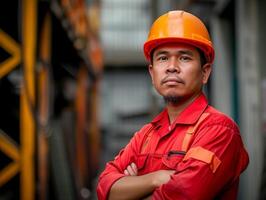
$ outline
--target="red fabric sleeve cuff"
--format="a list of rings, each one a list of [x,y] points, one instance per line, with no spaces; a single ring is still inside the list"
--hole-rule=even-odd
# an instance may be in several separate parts
[[[119,179],[125,176],[124,174],[111,174],[107,175],[103,176],[105,177],[100,178],[97,188],[97,192],[98,200],[106,200],[108,196],[110,190],[113,184]]]

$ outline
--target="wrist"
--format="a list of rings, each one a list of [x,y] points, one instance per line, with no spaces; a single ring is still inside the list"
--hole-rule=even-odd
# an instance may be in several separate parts
[[[156,177],[156,173],[153,174],[152,172],[151,177],[151,184],[154,189],[160,186],[161,184],[157,176]]]

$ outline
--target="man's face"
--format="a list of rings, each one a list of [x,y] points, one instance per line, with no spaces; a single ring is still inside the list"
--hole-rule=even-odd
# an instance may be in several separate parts
[[[153,56],[153,63],[149,66],[149,70],[152,80],[153,84],[156,90],[164,97],[176,98],[181,100],[185,100],[193,97],[200,93],[202,89],[203,84],[207,83],[211,70],[211,65],[208,63],[201,66],[200,55],[198,50],[194,47],[190,45],[184,44],[174,43],[176,44],[166,44],[159,47],[154,51]]]

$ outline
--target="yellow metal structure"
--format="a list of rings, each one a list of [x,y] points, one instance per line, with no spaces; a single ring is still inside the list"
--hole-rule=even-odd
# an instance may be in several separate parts
[[[0,64],[0,78],[1,78],[8,73],[13,69],[20,63],[21,59],[21,55],[20,48],[19,44],[18,44],[7,34],[2,30],[0,28],[0,47],[6,50],[10,55],[10,57]]]
[[[0,171],[0,187],[12,178],[17,173],[19,169],[19,165],[20,155],[18,147],[10,137],[2,132],[0,132],[0,150],[13,160],[10,164]]]
[[[35,102],[35,86],[34,77],[35,63],[36,31],[37,9],[37,0],[22,0],[22,11],[23,15],[22,20],[23,27],[22,34],[23,46],[21,47],[7,34],[2,30],[0,30],[0,46],[10,54],[10,57],[0,64],[0,78],[6,75],[14,69],[19,64],[23,63],[24,80],[21,87],[20,124],[20,131],[21,146],[20,149],[8,135],[1,132],[0,135],[0,150],[13,160],[10,164],[5,167],[0,173],[0,186],[6,183],[20,171],[21,181],[20,185],[21,187],[21,200],[33,200],[35,195],[34,193],[35,189],[34,182],[35,179],[34,174],[35,173],[34,169],[35,127],[32,109]],[[23,51],[23,57],[21,57],[21,51]]]
[[[6,134],[1,131],[0,134],[0,150],[11,159],[12,159],[12,162],[3,169],[0,172],[0,187],[10,180],[10,179],[16,175],[19,170],[20,165],[19,160],[20,162],[20,153],[18,147],[14,141]],[[20,46],[16,43],[17,42],[2,30],[0,28],[0,47],[6,50],[10,55],[10,57],[1,63],[0,64],[0,78],[1,78],[7,74],[19,64],[21,60]]]
[[[20,114],[21,132],[20,136],[21,146],[21,182],[20,187],[22,200],[34,200],[35,183],[34,185],[35,175],[34,164],[35,132],[35,128],[33,112],[32,108],[35,106],[35,80],[34,80],[36,60],[36,42],[37,8],[37,0],[23,0],[22,7],[22,34],[23,44],[22,48],[23,54],[23,62],[24,82],[21,88],[21,97]]]
[[[0,172],[0,187],[6,183],[17,174],[20,168],[20,151],[18,145],[6,134],[2,131],[0,133],[0,150],[13,161],[5,167]],[[15,40],[2,30],[0,28],[0,47],[7,51],[10,55],[10,57],[2,62],[0,64],[0,79],[6,75],[14,69],[21,61],[21,48],[20,46]]]
[[[0,63],[0,80],[8,78],[9,73],[19,65],[21,70],[18,74],[23,76],[19,86],[19,106],[16,104],[19,115],[19,133],[6,133],[0,128],[0,151],[11,160],[0,170],[0,187],[6,184],[14,178],[19,176],[19,196],[20,200],[30,200],[37,199],[44,200],[49,198],[48,178],[52,176],[50,171],[48,162],[50,147],[48,141],[48,124],[51,119],[49,107],[55,103],[49,97],[51,92],[50,89],[57,86],[55,82],[50,82],[53,72],[57,70],[52,67],[52,59],[61,59],[57,57],[52,57],[52,49],[62,44],[52,44],[55,28],[51,16],[57,14],[49,12],[51,8],[49,3],[57,3],[60,8],[60,11],[65,13],[67,17],[63,19],[57,18],[63,22],[67,20],[72,25],[72,29],[63,29],[63,31],[73,31],[75,38],[68,38],[73,44],[73,48],[70,53],[76,51],[77,55],[73,57],[76,66],[79,70],[75,81],[77,85],[75,100],[76,104],[72,112],[77,116],[73,122],[75,129],[72,134],[77,140],[73,146],[77,147],[73,153],[77,159],[73,163],[69,163],[65,159],[67,167],[72,170],[70,178],[73,176],[75,180],[74,187],[67,187],[70,189],[80,191],[84,188],[88,187],[91,176],[97,170],[98,164],[100,135],[97,118],[98,87],[99,81],[97,75],[101,72],[103,65],[101,47],[95,32],[90,33],[87,20],[85,1],[81,0],[75,0],[71,1],[67,0],[46,2],[35,0],[21,0],[19,3],[19,25],[17,36],[22,40],[19,43],[1,28],[0,31],[0,47],[9,54],[9,57]],[[18,143],[11,137],[14,135],[19,136]],[[93,160],[92,164],[88,163],[89,158]],[[61,60],[56,60],[60,67]],[[95,77],[91,81],[87,80],[91,77]],[[44,5],[48,6],[44,8],[39,5]],[[73,2],[75,6],[69,7]],[[68,147],[72,151],[72,145]],[[91,154],[88,158],[88,150]],[[74,166],[73,170],[68,166]],[[9,22],[5,26],[10,26]],[[79,197],[79,193],[74,195]],[[8,122],[12,125],[13,121]],[[53,129],[54,132],[59,129]]]

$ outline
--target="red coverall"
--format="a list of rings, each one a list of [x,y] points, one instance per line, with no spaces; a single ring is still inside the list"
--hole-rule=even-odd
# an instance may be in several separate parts
[[[173,169],[176,171],[168,183],[162,185],[153,191],[152,199],[173,199],[177,200],[186,199],[190,199],[194,200],[199,199],[205,200],[212,199],[224,199],[229,200],[237,198],[238,183],[240,174],[248,165],[248,155],[243,146],[237,125],[229,118],[209,105],[204,95],[202,94],[178,116],[174,123],[169,124],[168,115],[166,109],[160,114],[150,123],[145,126],[138,132],[134,136],[126,147],[116,157],[114,161],[107,163],[106,168],[100,176],[97,188],[98,200],[106,200],[112,184],[119,179],[125,176],[123,172],[130,163],[136,163],[138,170],[138,175],[142,175],[151,172],[162,169]]]

